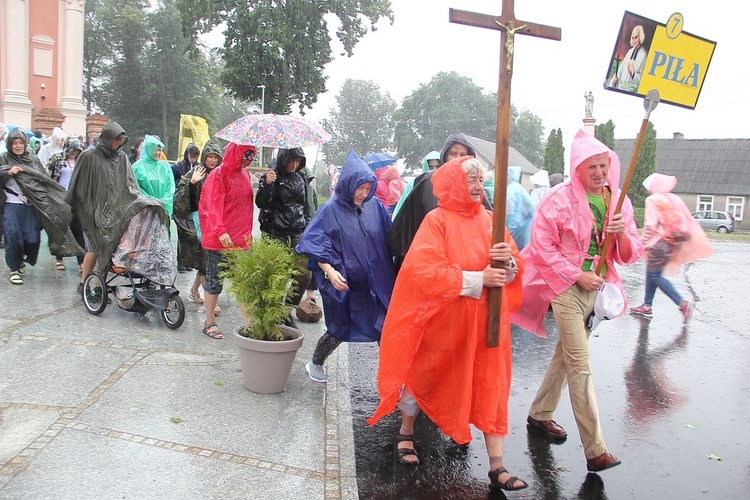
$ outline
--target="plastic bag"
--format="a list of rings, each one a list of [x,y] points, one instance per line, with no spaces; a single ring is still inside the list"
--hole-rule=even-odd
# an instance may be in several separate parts
[[[608,320],[613,319],[621,315],[625,306],[624,298],[616,285],[605,282],[599,290],[596,298],[594,310],[588,320],[588,327],[593,332],[603,320]]]

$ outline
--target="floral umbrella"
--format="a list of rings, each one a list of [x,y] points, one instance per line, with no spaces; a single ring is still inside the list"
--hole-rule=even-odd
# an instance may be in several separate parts
[[[223,128],[215,136],[237,144],[287,149],[292,148],[325,143],[331,139],[331,134],[327,132],[318,124],[302,118],[288,115],[266,114],[255,114],[242,117]]]

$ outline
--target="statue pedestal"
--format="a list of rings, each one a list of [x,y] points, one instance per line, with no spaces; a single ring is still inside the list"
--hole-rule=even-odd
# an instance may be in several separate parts
[[[595,131],[596,119],[594,118],[584,118],[583,121],[584,126],[583,127],[584,132],[591,136],[595,136]]]

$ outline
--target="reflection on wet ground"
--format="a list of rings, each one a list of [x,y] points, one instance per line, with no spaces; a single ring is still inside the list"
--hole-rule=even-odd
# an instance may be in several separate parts
[[[625,384],[627,391],[627,414],[629,418],[625,423],[632,423],[630,431],[637,431],[639,427],[647,425],[650,420],[656,418],[676,409],[686,403],[687,396],[684,389],[680,389],[668,378],[668,374],[665,368],[665,359],[686,347],[688,335],[688,328],[683,328],[681,333],[673,339],[655,348],[649,348],[649,334],[650,320],[639,318],[641,323],[634,357],[632,362],[625,372]]]
[[[750,358],[748,295],[744,283],[750,275],[750,254],[746,245],[718,245],[714,257],[691,267],[686,275],[671,278],[679,290],[697,299],[696,315],[688,328],[682,328],[679,312],[669,299],[658,293],[654,305],[655,317],[651,321],[628,315],[602,324],[590,343],[593,373],[604,436],[610,451],[622,459],[622,465],[599,474],[587,473],[583,451],[566,394],[554,417],[571,435],[564,444],[554,444],[537,435],[527,433],[525,423],[528,407],[542,378],[558,338],[551,317],[546,318],[550,338],[543,340],[514,327],[513,332],[513,382],[509,404],[510,432],[506,440],[505,464],[511,472],[530,483],[529,489],[506,494],[510,499],[569,499],[746,498],[750,482],[750,457],[746,445],[750,440],[747,415],[750,410]],[[471,444],[460,447],[447,438],[422,414],[415,428],[422,466],[408,467],[395,462],[392,444],[399,420],[393,414],[371,429],[364,421],[376,407],[377,347],[369,345],[351,345],[349,351],[359,496],[368,499],[488,499],[487,457],[481,433],[475,430]],[[638,305],[642,297],[644,268],[642,263],[620,269],[629,301]]]

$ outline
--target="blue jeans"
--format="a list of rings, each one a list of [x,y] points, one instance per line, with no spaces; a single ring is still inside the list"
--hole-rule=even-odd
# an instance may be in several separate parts
[[[662,290],[673,302],[679,306],[683,300],[682,296],[679,294],[670,281],[662,276],[662,270],[656,271],[647,271],[646,276],[645,295],[644,304],[649,307],[652,305],[655,294],[657,288]]]

